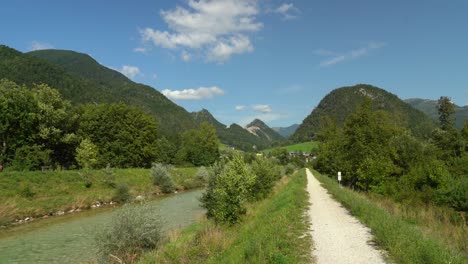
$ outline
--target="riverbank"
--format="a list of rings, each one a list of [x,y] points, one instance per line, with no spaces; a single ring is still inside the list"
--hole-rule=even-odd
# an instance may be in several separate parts
[[[307,231],[309,227],[308,218],[304,213],[308,205],[308,196],[305,189],[306,183],[305,169],[290,177],[284,177],[276,186],[273,193],[267,198],[259,202],[252,203],[248,206],[247,213],[242,222],[233,226],[217,225],[206,219],[181,231],[171,232],[167,242],[158,249],[143,255],[139,263],[270,263],[309,263],[311,259],[310,253],[311,239]]]
[[[157,195],[162,195],[159,187],[154,185],[149,169],[104,169],[102,170],[84,170],[31,172],[6,172],[0,173],[0,226],[4,228],[10,225],[33,221],[44,218],[78,212],[89,209],[115,205],[114,198],[116,194],[116,186],[125,185],[129,187],[129,192],[132,197],[140,196],[148,198]],[[171,174],[177,186],[177,191],[192,189],[203,186],[204,182],[194,176],[199,168],[194,167],[190,168],[172,168]]]
[[[96,234],[114,221],[116,215],[121,209],[103,208],[90,210],[77,214],[72,214],[51,218],[41,221],[35,221],[29,224],[17,226],[6,231],[6,236],[0,235],[0,263],[8,263],[27,264],[31,263],[42,264],[67,263],[71,264],[86,263],[100,263],[97,257]],[[201,194],[201,190],[194,190],[158,197],[143,204],[136,203],[131,206],[137,208],[142,206],[149,212],[161,218],[162,227],[164,230],[179,229],[194,223],[203,215],[204,211],[199,205],[198,199]]]
[[[397,263],[466,263],[468,256],[466,249],[467,234],[465,225],[462,223],[459,225],[451,224],[430,214],[428,208],[406,208],[388,200],[379,202],[376,198],[370,198],[363,194],[355,192],[347,188],[343,188],[335,181],[314,171],[315,176],[335,199],[350,211],[350,213],[371,229],[375,238],[375,243],[381,248],[387,250],[391,261]]]

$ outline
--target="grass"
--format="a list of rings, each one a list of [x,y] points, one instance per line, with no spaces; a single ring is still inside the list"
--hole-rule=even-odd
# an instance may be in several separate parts
[[[435,220],[422,219],[425,221],[420,221],[410,220],[409,214],[395,211],[387,210],[376,202],[371,200],[366,196],[346,188],[341,188],[337,182],[314,171],[314,174],[327,190],[355,216],[366,225],[371,228],[375,238],[375,242],[381,247],[389,252],[391,260],[397,263],[468,263],[468,258],[466,250],[466,245],[464,250],[456,250],[444,240],[441,236],[447,236],[440,233],[436,235],[439,231],[431,234],[425,231]],[[464,240],[466,244],[466,235],[465,227],[461,227],[460,231],[463,233]],[[437,228],[438,225],[433,224],[431,228]],[[386,209],[391,208],[387,204]]]
[[[16,218],[37,217],[62,211],[66,211],[75,208],[88,208],[96,201],[109,202],[115,194],[115,186],[122,184],[129,185],[131,196],[144,195],[149,196],[159,192],[158,187],[153,185],[150,169],[114,169],[110,170],[70,171],[60,171],[6,172],[0,173],[0,226],[10,223]],[[198,168],[174,168],[171,173],[179,190],[190,189],[203,186],[201,182],[194,177]]]
[[[269,153],[271,153],[273,150],[281,148],[285,148],[288,152],[304,152],[309,153],[318,148],[319,144],[319,142],[305,142],[303,143],[302,143],[291,145],[281,147],[277,147],[264,150],[262,152],[266,154]]]
[[[310,252],[311,240],[307,231],[309,226],[307,218],[304,212],[308,204],[308,196],[305,189],[306,179],[304,170],[289,178],[283,178],[275,188],[273,194],[266,199],[249,205],[246,216],[241,223],[233,226],[218,226],[206,219],[179,232],[174,230],[169,236],[168,242],[160,248],[143,256],[139,263],[309,263],[311,259]]]

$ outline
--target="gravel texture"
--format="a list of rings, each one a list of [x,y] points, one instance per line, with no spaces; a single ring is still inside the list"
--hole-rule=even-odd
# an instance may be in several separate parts
[[[311,222],[311,231],[314,247],[312,254],[318,264],[324,263],[328,264],[351,263],[385,263],[382,252],[373,247],[371,242],[372,238],[369,228],[363,225],[344,208],[328,194],[325,188],[321,186],[318,181],[307,168],[307,176],[308,182],[307,189],[310,196],[309,200],[310,202],[309,215]]]

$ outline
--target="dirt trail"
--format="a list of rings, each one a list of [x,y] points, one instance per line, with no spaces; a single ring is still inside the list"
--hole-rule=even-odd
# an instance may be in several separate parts
[[[314,249],[312,253],[318,264],[324,263],[328,264],[353,263],[385,263],[384,259],[380,251],[374,248],[369,242],[372,238],[369,228],[365,227],[344,208],[327,193],[326,189],[321,186],[317,180],[307,168],[307,176],[308,182],[307,189],[310,196],[309,200],[311,204],[309,210],[309,216],[311,220],[311,233],[314,244]]]

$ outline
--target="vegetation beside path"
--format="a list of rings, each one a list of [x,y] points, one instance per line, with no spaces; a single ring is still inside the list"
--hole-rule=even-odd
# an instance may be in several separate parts
[[[372,229],[377,245],[388,251],[392,260],[397,263],[468,263],[468,257],[466,249],[466,228],[464,223],[453,223],[447,217],[441,218],[442,214],[433,213],[438,209],[418,208],[407,208],[397,205],[389,200],[372,200],[364,195],[346,188],[341,188],[337,182],[314,171],[315,176],[332,195],[338,201],[363,223]]]
[[[3,172],[0,176],[0,226],[9,224],[16,219],[24,219],[28,217],[41,217],[45,215],[53,215],[65,213],[71,210],[91,208],[98,201],[103,203],[117,200],[128,194],[128,198],[135,197],[140,195],[147,198],[161,192],[160,187],[154,184],[150,169],[114,169],[108,168],[100,170],[43,171],[25,172]],[[170,174],[175,183],[176,190],[193,189],[204,185],[204,180],[197,177],[198,167],[189,167],[185,168],[170,168]]]
[[[204,220],[181,231],[173,232],[169,235],[168,242],[159,248],[141,257],[140,263],[310,263],[310,256],[311,238],[307,235],[308,221],[304,213],[308,204],[308,197],[305,189],[306,183],[305,169],[289,177],[283,177],[276,185],[273,192],[266,199],[248,204],[247,213],[242,222],[234,225],[215,225],[212,220]]]

